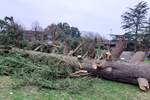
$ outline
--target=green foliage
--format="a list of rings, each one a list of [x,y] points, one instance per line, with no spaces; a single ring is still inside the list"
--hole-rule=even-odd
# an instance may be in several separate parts
[[[70,37],[66,38],[66,41],[71,49],[74,49],[82,42],[80,38],[73,38]]]
[[[46,58],[42,57],[36,57],[34,61],[28,58],[28,55],[22,54],[11,53],[9,54],[1,54],[0,57],[0,75],[6,75],[11,76],[20,80],[20,82],[16,81],[14,85],[13,84],[14,88],[17,88],[21,86],[28,85],[35,85],[41,87],[52,89],[62,90],[66,89],[72,93],[80,91],[83,89],[85,89],[89,86],[92,81],[88,80],[90,81],[87,80],[87,83],[82,84],[84,85],[79,84],[82,83],[82,79],[77,79],[79,80],[75,82],[73,81],[69,78],[69,74],[73,72],[78,69],[73,69],[67,65],[63,64],[59,65],[55,62],[59,62],[57,60],[52,58],[52,59],[47,60]]]
[[[55,40],[65,41],[63,40],[68,37],[75,38],[79,38],[81,34],[78,28],[76,27],[72,27],[67,23],[59,23],[57,24],[52,24],[46,27],[48,28],[45,28],[45,32],[46,32],[49,38],[50,39],[54,41]]]
[[[143,41],[144,34],[143,34],[145,30],[145,25],[147,17],[146,16],[149,8],[148,7],[147,2],[139,2],[138,4],[133,7],[135,8],[129,8],[129,11],[125,12],[121,17],[122,17],[122,24],[123,22],[122,28],[126,30],[127,32],[127,34],[124,34],[124,37],[126,37],[130,43],[129,44],[132,42],[133,44],[134,42],[134,50],[137,50],[139,46],[140,48],[141,46],[141,41]]]
[[[150,40],[149,42],[150,37],[149,32],[149,19],[147,22],[147,15],[146,17],[149,8],[148,7],[147,3],[145,2],[140,2],[132,8],[129,8],[129,11],[125,12],[121,17],[122,17],[122,28],[126,30],[126,33],[122,35],[112,35],[113,39],[113,41],[119,40],[121,38],[125,38],[128,42],[126,50],[132,51],[135,50],[135,51],[144,49],[148,49],[150,46],[149,47]]]
[[[142,31],[143,26],[144,28],[144,23],[146,20],[146,15],[149,8],[147,7],[147,3],[145,2],[140,2],[133,8],[129,8],[129,11],[124,13],[122,16],[123,23],[122,27],[124,28],[122,29],[128,29],[128,31],[133,33],[137,34],[141,31]]]
[[[2,21],[0,18],[0,44],[5,45],[12,45],[19,46],[20,44],[20,42],[23,38],[23,33],[22,35],[23,31],[23,30],[22,26],[14,22],[14,21],[13,17],[5,17]]]

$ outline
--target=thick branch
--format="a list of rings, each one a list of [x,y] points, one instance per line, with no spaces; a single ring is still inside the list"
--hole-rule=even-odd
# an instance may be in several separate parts
[[[126,43],[126,41],[122,39],[121,41],[120,39],[118,43],[117,43],[115,48],[111,50],[113,51],[111,52],[112,54],[112,56],[114,60],[118,60],[123,51],[126,46],[127,41]]]
[[[145,58],[146,53],[142,51],[137,51],[139,52],[136,52],[133,56],[131,60],[131,62],[143,62]]]

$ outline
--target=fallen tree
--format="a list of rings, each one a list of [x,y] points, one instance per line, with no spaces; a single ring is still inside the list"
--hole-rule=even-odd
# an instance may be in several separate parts
[[[149,85],[148,82],[150,82],[150,64],[148,64],[140,62],[130,63],[132,62],[115,61],[97,60],[91,60],[87,59],[79,60],[75,57],[62,55],[56,54],[51,53],[51,54],[39,52],[32,51],[28,51],[19,49],[14,49],[11,51],[15,52],[19,52],[23,53],[28,54],[28,55],[31,59],[37,57],[44,57],[48,59],[53,57],[58,59],[70,65],[70,66],[77,67],[81,68],[82,70],[86,70],[87,72],[92,74],[93,75],[103,78],[111,80],[116,81],[127,83],[135,84],[139,84],[140,87],[143,87],[139,89],[145,90],[145,91],[149,89]]]
[[[131,62],[143,62],[145,58],[146,53],[142,51],[137,51],[139,52],[136,52],[133,56],[131,60]]]
[[[113,48],[111,54],[112,52],[112,56],[113,60],[118,60],[120,56],[126,47],[127,43],[128,42],[123,39],[122,39],[118,41],[115,48]]]

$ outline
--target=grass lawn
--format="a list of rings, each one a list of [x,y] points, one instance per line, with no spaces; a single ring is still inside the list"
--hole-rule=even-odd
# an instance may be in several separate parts
[[[27,86],[15,89],[11,88],[13,87],[12,83],[13,84],[12,78],[5,76],[0,76],[0,100],[150,100],[150,92],[142,92],[137,88],[139,87],[131,85],[119,83],[98,79],[93,79],[91,87],[84,89],[79,92],[72,92],[68,90],[59,90],[41,89],[37,88],[39,87],[31,86]],[[82,84],[84,83],[84,79],[83,82],[78,84]],[[78,80],[76,79],[72,80],[74,81]]]

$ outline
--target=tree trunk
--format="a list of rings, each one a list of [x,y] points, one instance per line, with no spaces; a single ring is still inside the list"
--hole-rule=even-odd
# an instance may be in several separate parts
[[[143,78],[139,78],[137,79],[139,84],[139,88],[144,91],[147,91],[149,88],[149,84],[147,79]]]
[[[148,64],[140,63],[136,64],[138,63],[131,63],[116,61],[110,61],[112,62],[108,62],[104,63],[104,68],[102,68],[98,70],[91,72],[94,74],[100,77],[111,80],[122,82],[135,84],[139,84],[138,83],[137,79],[140,78],[144,78],[148,80],[149,83],[150,81],[150,65]],[[112,68],[112,70],[110,71],[108,71],[108,68]]]
[[[131,60],[131,62],[142,62],[146,59],[145,58],[146,53],[142,51],[137,51],[139,52],[136,52],[133,56]]]
[[[122,40],[118,40],[120,41],[117,43],[115,48],[113,48],[111,53],[112,53],[113,60],[118,60],[120,56],[125,48],[127,44],[127,40],[126,42],[124,39],[120,39]]]
[[[69,51],[69,47],[67,41],[65,41],[64,46],[63,54],[66,55],[68,55]]]

